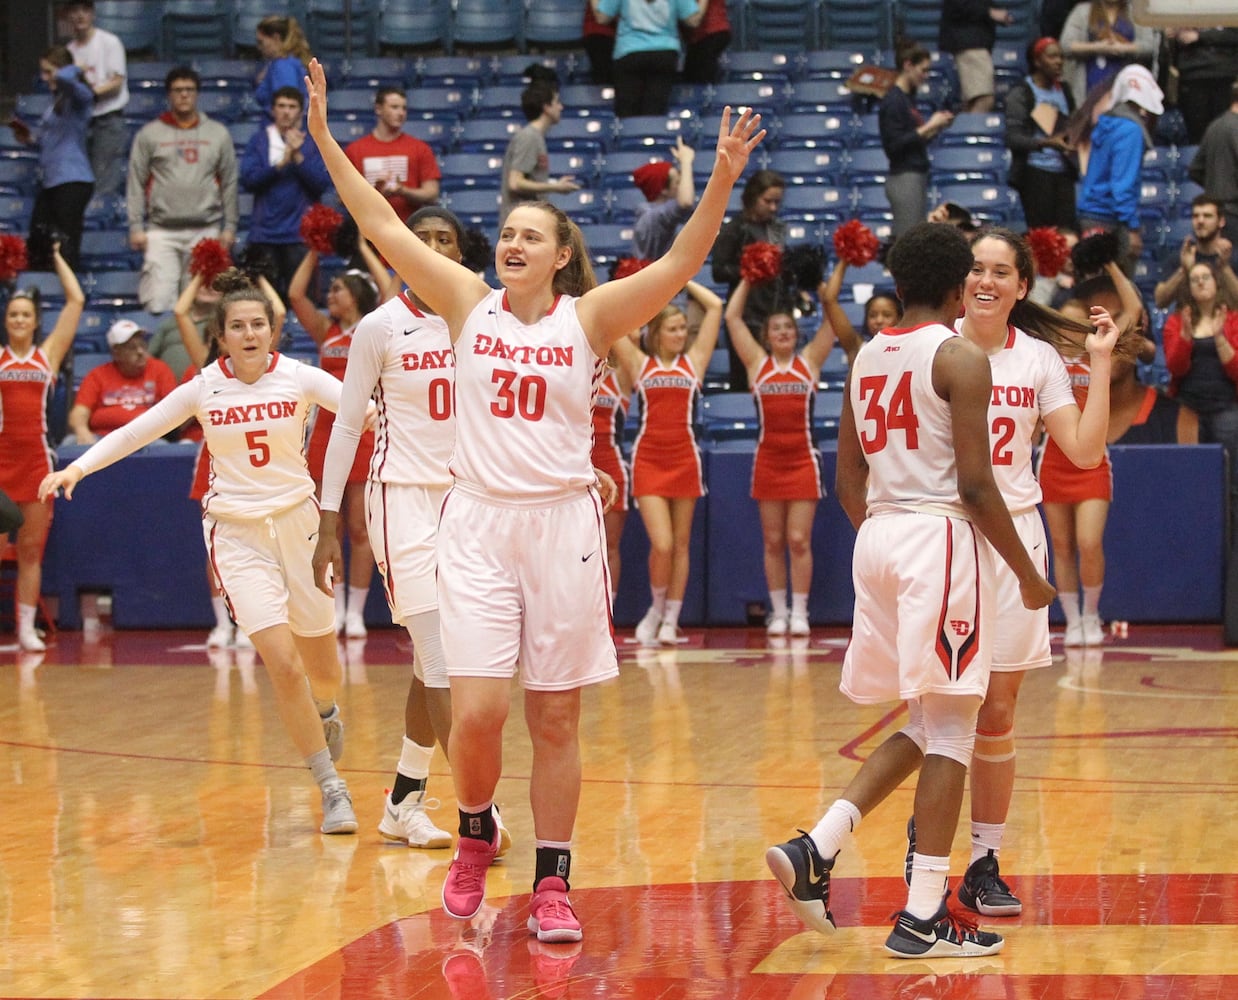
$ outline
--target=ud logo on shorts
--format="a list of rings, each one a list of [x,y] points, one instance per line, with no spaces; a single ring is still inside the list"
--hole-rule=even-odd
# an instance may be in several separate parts
[[[968,635],[971,631],[970,622],[966,620],[956,619],[951,619],[949,623],[954,632],[957,636],[964,637]]]

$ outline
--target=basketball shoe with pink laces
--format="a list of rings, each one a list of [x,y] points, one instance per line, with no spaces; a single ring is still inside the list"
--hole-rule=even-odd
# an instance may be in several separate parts
[[[442,900],[445,913],[457,919],[470,919],[477,915],[484,901],[486,875],[498,852],[501,837],[496,826],[494,838],[490,843],[474,837],[459,837],[456,851],[442,889]]]
[[[539,887],[533,894],[530,905],[530,916],[527,923],[528,928],[541,942],[579,942],[583,936],[582,928],[568,899],[567,884],[563,879],[556,876],[550,876],[541,880]]]

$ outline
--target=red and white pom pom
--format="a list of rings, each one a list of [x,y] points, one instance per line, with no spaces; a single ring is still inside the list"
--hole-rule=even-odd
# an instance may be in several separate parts
[[[871,229],[858,220],[854,219],[841,224],[835,231],[833,241],[835,252],[839,259],[854,267],[864,266],[875,259],[880,248],[880,242]]]
[[[1028,233],[1028,240],[1036,266],[1037,274],[1044,277],[1056,277],[1070,258],[1070,248],[1064,235],[1055,228],[1046,226],[1033,228]]]
[[[650,265],[652,261],[645,258],[626,257],[620,259],[616,264],[612,277],[615,280],[626,277],[639,271]]]
[[[343,221],[343,216],[332,207],[321,204],[314,204],[306,212],[301,220],[300,234],[305,245],[319,254],[334,254],[334,237]]]
[[[26,242],[22,236],[10,234],[2,234],[0,238],[0,281],[11,281],[19,274],[26,270],[28,266],[28,259]]]
[[[232,258],[227,248],[219,240],[207,238],[201,240],[192,247],[188,273],[201,276],[203,285],[209,287],[215,277],[232,266]]]
[[[741,254],[740,265],[740,274],[751,286],[766,283],[778,277],[782,269],[782,248],[774,244],[766,242],[754,242],[745,246]]]

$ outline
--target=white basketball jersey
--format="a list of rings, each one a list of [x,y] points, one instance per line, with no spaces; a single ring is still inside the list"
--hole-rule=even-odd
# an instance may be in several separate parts
[[[884,330],[860,348],[851,376],[850,402],[860,443],[869,467],[867,498],[868,514],[923,508],[933,508],[966,516],[959,499],[949,403],[939,397],[932,386],[932,367],[939,346],[957,333],[942,324],[926,324],[918,327]]]
[[[445,488],[453,482],[448,466],[455,439],[454,398],[455,361],[446,322],[434,314],[422,313],[403,292],[364,317],[353,333],[340,408],[325,459],[322,499],[323,509],[338,510],[363,425],[369,400],[374,399],[378,409],[374,451],[369,470],[369,479],[385,483]],[[336,447],[337,435],[348,445]]]
[[[995,480],[1009,509],[1019,510],[1034,507],[1043,497],[1032,465],[1032,444],[1037,425],[1042,416],[1075,402],[1065,365],[1055,348],[1011,326],[1003,349],[989,355],[993,385],[989,409],[991,458]]]
[[[456,344],[457,437],[450,468],[456,478],[478,489],[501,496],[547,496],[594,483],[591,458],[593,396],[605,370],[605,359],[595,355],[577,318],[575,297],[558,296],[546,317],[527,327],[510,312],[504,290],[493,290],[468,316]]]

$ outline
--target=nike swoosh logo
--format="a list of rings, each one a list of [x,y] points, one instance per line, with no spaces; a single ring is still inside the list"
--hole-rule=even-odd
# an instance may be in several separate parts
[[[591,552],[586,555],[581,557],[582,563],[587,562],[595,552]]]
[[[222,392],[222,389],[217,388],[217,389],[212,390],[212,394],[218,394]]]
[[[819,857],[817,853],[810,851],[809,854],[810,870],[809,885],[815,889],[820,889],[825,877],[825,870],[819,862]]]
[[[492,309],[488,310],[488,315],[497,315],[496,310]]]
[[[403,331],[403,336],[408,336],[420,330],[422,328],[418,327],[418,328],[407,329]]]

